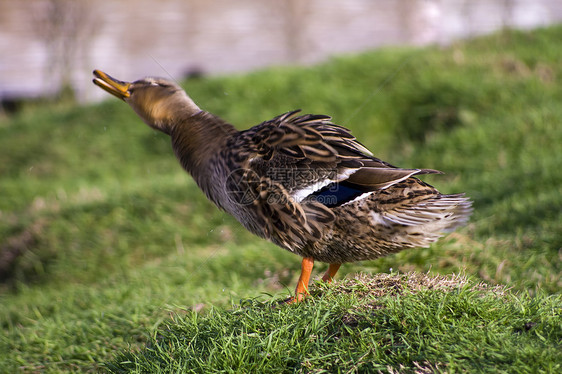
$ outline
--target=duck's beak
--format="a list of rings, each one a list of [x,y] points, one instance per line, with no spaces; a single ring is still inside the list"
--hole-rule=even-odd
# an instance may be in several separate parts
[[[129,88],[131,83],[118,80],[99,70],[94,70],[93,73],[95,77],[92,82],[111,94],[123,100],[124,100],[130,96]]]

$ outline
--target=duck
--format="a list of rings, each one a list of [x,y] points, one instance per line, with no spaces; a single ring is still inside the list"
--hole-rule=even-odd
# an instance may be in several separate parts
[[[442,173],[433,169],[399,168],[379,159],[353,136],[350,130],[333,122],[330,116],[319,114],[301,114],[299,110],[290,111],[242,131],[215,115],[200,108],[174,79],[148,77],[130,82],[119,80],[99,70],[93,70],[93,83],[114,96],[126,102],[149,127],[169,135],[174,153],[182,167],[190,174],[209,200],[219,208],[235,217],[240,224],[252,233],[302,257],[300,274],[294,294],[287,302],[300,302],[309,295],[309,283],[315,261],[327,263],[328,267],[321,280],[330,283],[343,263],[373,260],[405,249],[427,247],[444,235],[467,223],[472,211],[472,201],[463,194],[442,194],[434,187],[418,179],[420,175]]]

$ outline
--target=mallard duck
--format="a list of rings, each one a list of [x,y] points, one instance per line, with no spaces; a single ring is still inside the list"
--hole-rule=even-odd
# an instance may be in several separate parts
[[[179,85],[168,79],[149,77],[132,82],[120,81],[96,69],[93,82],[111,94],[125,101],[149,126],[170,136],[172,147],[180,163],[210,200],[221,209],[231,214],[250,232],[302,257],[302,269],[292,301],[301,301],[308,293],[309,278],[315,261],[329,263],[328,268],[322,279],[330,283],[342,263],[371,260],[412,247],[426,247],[443,235],[466,223],[472,210],[470,200],[462,194],[445,195],[415,176],[441,172],[430,169],[405,169],[395,167],[377,158],[351,134],[350,130],[331,122],[331,116],[310,114],[298,115],[299,111],[291,111],[243,131],[238,131],[235,127],[216,116],[199,108]]]

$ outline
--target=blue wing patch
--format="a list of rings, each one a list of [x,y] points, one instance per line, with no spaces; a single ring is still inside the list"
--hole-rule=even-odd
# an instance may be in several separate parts
[[[367,191],[355,185],[344,182],[342,183],[332,183],[313,193],[308,197],[330,208],[340,206],[355,199]]]

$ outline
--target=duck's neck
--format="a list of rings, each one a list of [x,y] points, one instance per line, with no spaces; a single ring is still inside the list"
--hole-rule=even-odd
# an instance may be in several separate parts
[[[177,121],[170,129],[169,134],[171,137],[173,149],[178,159],[185,170],[189,172],[201,187],[208,183],[212,178],[213,167],[209,164],[218,153],[223,150],[229,137],[238,132],[234,127],[208,112],[201,111],[197,113]]]

